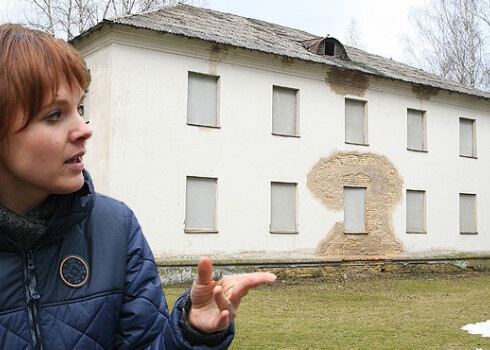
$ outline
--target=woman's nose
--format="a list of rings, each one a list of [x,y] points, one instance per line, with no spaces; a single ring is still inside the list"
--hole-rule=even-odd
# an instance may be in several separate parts
[[[90,138],[92,134],[92,131],[87,122],[82,117],[78,115],[77,118],[77,123],[73,130],[71,132],[70,138],[72,142],[74,142],[81,139],[82,140],[86,140]]]

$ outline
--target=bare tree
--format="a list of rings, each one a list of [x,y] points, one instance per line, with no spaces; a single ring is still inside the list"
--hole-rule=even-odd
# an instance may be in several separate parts
[[[111,18],[162,8],[180,3],[194,3],[194,0],[84,0],[24,0],[26,24],[30,26],[47,32],[53,35],[69,40],[84,31],[93,26],[105,18]]]
[[[478,1],[474,4],[476,5],[474,15],[477,17],[486,24],[487,29],[487,31],[490,26],[490,1],[486,0],[481,0],[483,1]]]
[[[53,0],[31,0],[32,4],[32,13],[38,21],[32,21],[26,14],[26,20],[28,24],[32,26],[54,35],[55,31],[55,19],[53,9],[54,5]]]
[[[469,86],[486,90],[490,90],[490,57],[489,42],[490,38],[489,13],[489,0],[429,0],[427,7],[414,9],[410,14],[410,20],[417,33],[417,37],[406,37],[406,47],[412,63],[426,70]]]
[[[345,43],[350,46],[361,49],[365,49],[365,47],[364,43],[362,39],[362,33],[360,29],[357,21],[355,17],[353,17],[346,32],[345,31],[344,37]]]

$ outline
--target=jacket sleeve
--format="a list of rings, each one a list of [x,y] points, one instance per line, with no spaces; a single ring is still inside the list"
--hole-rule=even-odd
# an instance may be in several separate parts
[[[170,315],[164,294],[161,285],[160,277],[151,251],[142,233],[141,228],[130,208],[126,208],[126,225],[128,232],[126,278],[123,304],[120,316],[116,344],[116,349],[147,349],[158,350],[191,349],[201,350],[210,349],[216,350],[221,349],[226,349],[232,341],[234,334],[233,324],[228,328],[227,333],[220,344],[212,347],[201,345],[191,345],[184,337],[179,322],[181,317],[185,293],[178,299],[171,315]]]

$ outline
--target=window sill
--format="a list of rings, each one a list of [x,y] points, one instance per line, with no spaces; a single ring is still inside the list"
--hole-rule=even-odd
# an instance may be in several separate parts
[[[189,234],[216,234],[220,232],[217,230],[213,230],[195,229],[184,229],[184,233]]]
[[[270,230],[269,232],[272,234],[299,234],[299,231],[295,230],[296,231],[282,231]]]
[[[362,146],[369,146],[369,143],[357,143],[353,142],[345,141],[345,144],[355,145]]]
[[[477,232],[460,232],[461,235],[476,235],[479,233]]]
[[[427,234],[427,231],[406,231],[407,234]]]
[[[300,138],[300,135],[294,135],[284,134],[276,133],[272,132],[271,134],[275,136],[290,137],[296,138]]]
[[[366,231],[344,231],[344,234],[349,235],[366,235],[369,233]]]
[[[409,148],[407,146],[407,150],[410,151],[422,153],[428,153],[428,150],[424,150]]]
[[[221,126],[217,125],[219,126],[206,125],[191,123],[187,122],[186,125],[190,126],[194,126],[206,128],[215,129],[221,129]]]
[[[460,154],[459,156],[463,158],[478,159],[478,157],[476,156],[462,155]]]

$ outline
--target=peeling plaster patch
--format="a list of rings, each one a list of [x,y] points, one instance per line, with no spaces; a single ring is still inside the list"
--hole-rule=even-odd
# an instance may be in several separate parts
[[[330,156],[320,159],[308,175],[307,184],[312,194],[324,204],[327,209],[334,211],[343,211],[343,186],[355,186],[366,187],[366,227],[367,235],[344,234],[344,222],[336,222],[322,241],[317,245],[317,252],[323,255],[343,256],[348,255],[393,255],[403,251],[402,244],[395,238],[392,217],[394,210],[402,200],[402,190],[403,180],[392,163],[384,156],[371,153],[345,152],[337,152]]]
[[[425,100],[430,100],[431,97],[434,96],[438,95],[440,89],[432,87],[429,87],[417,84],[411,84],[412,86],[412,91],[416,96],[418,99]]]
[[[367,88],[369,87],[369,79],[367,75],[363,73],[357,71],[338,69],[340,68],[333,68],[327,71],[327,75],[325,81],[329,86],[332,92],[342,96],[349,95],[363,97]]]

